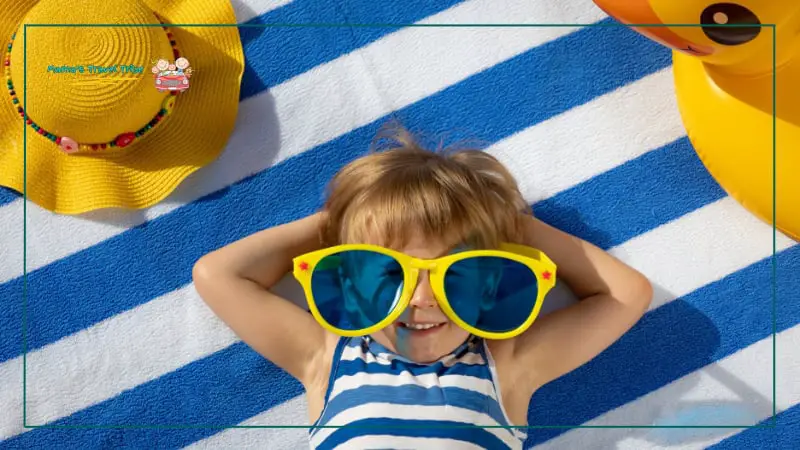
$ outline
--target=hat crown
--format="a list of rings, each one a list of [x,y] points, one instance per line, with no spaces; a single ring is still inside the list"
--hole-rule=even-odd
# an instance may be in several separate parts
[[[28,117],[44,129],[59,136],[66,136],[79,143],[95,143],[108,142],[123,134],[135,131],[148,124],[161,109],[166,95],[156,90],[150,70],[155,59],[173,59],[172,45],[164,29],[159,26],[159,18],[141,1],[44,0],[37,3],[26,15],[17,33],[10,57],[10,75]],[[24,29],[23,24],[61,24],[65,26],[30,26]]]

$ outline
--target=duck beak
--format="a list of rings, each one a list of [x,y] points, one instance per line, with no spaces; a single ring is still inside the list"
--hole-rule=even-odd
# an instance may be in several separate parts
[[[594,0],[595,4],[602,10],[625,25],[657,25],[659,26],[631,27],[636,31],[652,40],[671,48],[693,56],[710,56],[714,51],[713,47],[696,44],[685,39],[675,33],[667,27],[663,26],[664,22],[660,19],[651,5],[650,0]]]

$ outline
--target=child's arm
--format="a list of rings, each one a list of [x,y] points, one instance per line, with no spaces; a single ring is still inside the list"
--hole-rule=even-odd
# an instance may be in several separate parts
[[[300,220],[264,230],[203,256],[194,266],[193,277],[196,290],[207,304],[246,344],[293,376],[306,386],[317,381],[317,369],[320,365],[327,344],[332,337],[316,323],[313,317],[301,308],[269,291],[292,268],[292,258],[306,252],[319,248],[319,226],[322,215],[316,214]]]
[[[521,369],[522,382],[532,390],[571,371],[589,361],[615,342],[637,322],[647,310],[652,299],[652,286],[645,276],[592,244],[556,229],[532,217],[526,231],[527,245],[540,249],[557,264],[557,277],[566,283],[580,300],[575,304],[537,319],[531,328],[517,338],[513,345],[515,365]]]

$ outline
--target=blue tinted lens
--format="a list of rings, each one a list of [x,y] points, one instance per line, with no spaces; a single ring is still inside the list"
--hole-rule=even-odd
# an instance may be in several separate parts
[[[457,316],[469,325],[483,331],[492,332],[506,332],[514,330],[521,326],[530,315],[536,303],[538,292],[538,284],[535,274],[524,264],[502,257],[487,257],[470,258],[456,262],[448,268],[444,280],[446,297]]]
[[[315,267],[311,280],[311,288],[315,303],[322,317],[332,326],[345,330],[358,330],[370,327],[385,319],[394,308],[399,299],[403,284],[403,268],[393,257],[370,251],[345,251],[324,257]]]

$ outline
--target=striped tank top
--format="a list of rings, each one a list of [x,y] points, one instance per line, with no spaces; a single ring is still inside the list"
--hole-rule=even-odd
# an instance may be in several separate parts
[[[473,336],[453,352],[431,364],[418,364],[396,355],[369,337],[341,338],[336,349],[322,413],[310,429],[310,445],[313,450],[400,449],[425,449],[468,450],[521,449],[527,434],[513,427],[500,401],[500,392],[494,362],[484,340]],[[477,428],[472,425],[502,427],[509,428]],[[342,428],[317,428],[321,426],[337,426],[349,425]]]

